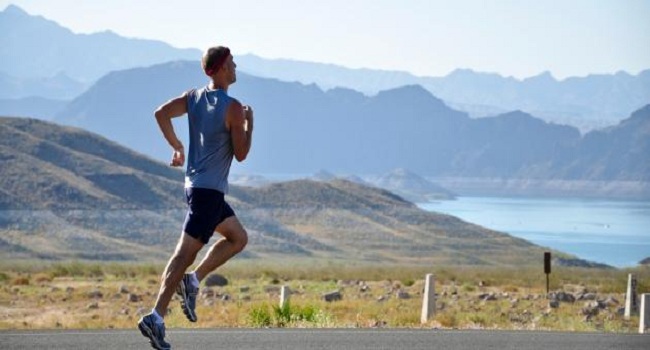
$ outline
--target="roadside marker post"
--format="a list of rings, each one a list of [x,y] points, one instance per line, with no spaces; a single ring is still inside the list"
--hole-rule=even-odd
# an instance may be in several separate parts
[[[637,286],[637,282],[635,274],[628,274],[628,279],[625,306],[624,318],[627,320],[633,315],[637,314],[639,310],[638,305],[637,290],[636,292]]]
[[[549,276],[551,272],[551,252],[545,252],[544,255],[544,272],[546,275],[546,286],[547,298],[550,291],[550,287]]]
[[[427,322],[431,318],[435,315],[435,279],[433,274],[427,274],[425,278],[425,285],[424,289],[422,309],[421,316],[421,323],[423,324]]]
[[[280,299],[280,308],[283,308],[285,304],[289,301],[289,297],[290,293],[288,286],[283,285],[281,288]]]
[[[650,333],[650,293],[641,294],[640,313],[639,333],[643,334]]]

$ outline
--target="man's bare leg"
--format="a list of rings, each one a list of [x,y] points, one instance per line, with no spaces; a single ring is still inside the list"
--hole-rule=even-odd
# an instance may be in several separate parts
[[[192,237],[185,233],[183,233],[177,245],[174,253],[170,259],[161,278],[161,285],[155,307],[156,310],[160,316],[165,317],[169,303],[188,267],[193,263],[196,258],[197,254],[204,245],[202,242]]]
[[[197,279],[200,281],[206,276],[217,268],[222,265],[235,255],[243,250],[248,241],[247,233],[239,221],[236,216],[231,216],[218,225],[215,230],[224,237],[216,242],[210,249],[204,258],[197,267],[195,271]]]

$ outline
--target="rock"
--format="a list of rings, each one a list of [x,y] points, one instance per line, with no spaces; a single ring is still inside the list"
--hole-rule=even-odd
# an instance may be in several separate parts
[[[575,302],[576,298],[571,294],[563,291],[558,291],[560,292],[553,292],[549,294],[549,299],[554,300],[561,302],[566,302],[571,303]]]
[[[337,301],[342,300],[342,294],[338,291],[332,291],[334,292],[330,292],[323,295],[323,300],[327,302]]]
[[[613,297],[612,296],[608,296],[603,302],[604,305],[608,307],[618,305],[619,303],[619,301]]]
[[[246,286],[242,286],[241,288],[240,286],[240,291],[241,293],[245,293],[250,291],[250,287]]]
[[[497,300],[497,297],[495,293],[483,293],[478,296],[479,299],[485,301],[492,301]]]
[[[128,301],[131,302],[138,302],[142,301],[142,297],[139,295],[133,293],[129,293],[128,297]]]
[[[550,300],[549,303],[548,307],[552,309],[554,308],[558,308],[560,304],[558,300]]]
[[[363,286],[362,284],[359,290],[361,293],[364,293],[370,290],[370,287],[368,285],[364,284]]]
[[[228,281],[224,276],[217,274],[210,274],[205,280],[205,285],[209,287],[217,286],[220,287],[228,285]]]
[[[121,285],[119,289],[119,293],[124,294],[128,294],[129,292],[129,291],[126,285]]]
[[[598,296],[594,293],[582,293],[578,295],[576,299],[579,300],[595,300],[597,297]]]
[[[596,301],[592,301],[590,302],[586,302],[583,307],[581,311],[583,315],[587,316],[589,318],[598,315],[600,307],[599,303]]]
[[[75,289],[72,287],[68,286],[66,289],[66,293],[70,293],[74,292]]]
[[[204,299],[211,298],[212,298],[215,296],[215,292],[212,288],[206,287],[207,288],[202,288],[200,292],[200,297]]]
[[[398,299],[410,299],[411,297],[409,293],[405,291],[401,291],[401,290],[397,292],[396,295]]]
[[[99,307],[98,303],[96,302],[95,302],[88,304],[86,307],[86,309],[90,310],[93,309],[98,309]]]
[[[231,299],[230,295],[226,294],[224,294],[221,298],[222,301],[229,301]]]
[[[99,299],[103,298],[103,294],[98,290],[94,290],[90,292],[87,295],[88,298],[92,298]]]
[[[377,302],[382,302],[386,300],[386,297],[382,295],[383,296],[381,296],[377,298]]]

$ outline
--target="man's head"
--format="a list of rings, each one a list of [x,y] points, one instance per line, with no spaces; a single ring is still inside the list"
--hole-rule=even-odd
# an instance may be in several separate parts
[[[224,72],[229,83],[234,83],[236,78],[235,71],[236,66],[234,63],[229,48],[223,46],[209,47],[204,53],[202,59],[202,67],[206,75],[215,78],[216,73]]]

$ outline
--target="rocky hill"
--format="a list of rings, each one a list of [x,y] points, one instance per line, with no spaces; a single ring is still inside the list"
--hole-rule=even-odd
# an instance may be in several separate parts
[[[32,119],[0,118],[0,234],[0,254],[3,259],[50,259],[157,260],[166,258],[174,246],[184,215],[180,172],[89,132]],[[250,234],[250,245],[243,257],[258,258],[316,257],[330,259],[421,264],[522,265],[539,263],[533,256],[542,256],[542,248],[520,239],[464,222],[454,217],[424,211],[391,192],[342,180],[323,182],[301,180],[274,184],[257,188],[233,186],[228,197]]]

